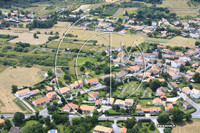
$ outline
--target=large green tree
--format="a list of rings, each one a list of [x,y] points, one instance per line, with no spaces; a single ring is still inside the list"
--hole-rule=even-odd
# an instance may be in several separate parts
[[[179,109],[175,108],[174,110],[173,108],[172,115],[172,120],[175,122],[181,122],[184,118],[184,112]]]
[[[24,114],[20,112],[17,112],[14,114],[13,121],[15,124],[16,125],[18,125],[22,124],[24,119],[25,119],[25,115]]]
[[[130,129],[134,127],[136,123],[137,122],[135,117],[130,118],[132,119],[128,118],[126,118],[128,119],[124,121],[125,125],[127,129]]]
[[[169,120],[169,114],[160,114],[157,119],[158,122],[161,123],[167,123]]]

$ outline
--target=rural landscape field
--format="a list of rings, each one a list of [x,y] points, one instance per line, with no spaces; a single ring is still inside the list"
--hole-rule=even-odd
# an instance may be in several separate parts
[[[8,0],[0,0],[0,116],[0,133],[98,133],[200,133],[200,21],[200,0]]]

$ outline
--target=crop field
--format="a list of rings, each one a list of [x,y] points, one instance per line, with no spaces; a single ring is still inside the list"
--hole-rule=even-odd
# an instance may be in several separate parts
[[[163,42],[163,45],[176,46],[191,47],[191,48],[195,47],[195,44],[196,40],[191,38],[185,38],[180,36],[176,36],[178,37],[175,37],[170,40],[166,43],[164,44]]]
[[[83,11],[87,9],[89,9],[90,5],[88,4],[86,5],[81,5],[80,7],[73,11],[71,12],[78,12],[79,10],[83,10]]]
[[[36,39],[33,37],[33,33],[29,33],[25,32],[21,33],[16,33],[11,31],[5,30],[0,30],[0,34],[5,34],[16,35],[19,37],[12,40],[8,41],[12,43],[20,42],[24,42],[29,43],[35,45],[37,45],[45,43],[48,39],[48,37],[51,35],[38,34],[38,37],[40,38]]]
[[[107,32],[105,33],[94,31],[87,31],[82,29],[84,28],[80,27],[74,27],[68,32],[74,34],[74,35],[78,35],[78,38],[77,39],[87,40],[94,36],[95,37],[91,39],[94,40],[98,40],[98,43],[96,43],[102,45],[100,44],[110,45],[110,38],[108,33]],[[137,35],[124,34],[124,35],[116,33],[112,33],[111,44],[114,47],[119,47],[121,46],[121,42],[123,42],[123,44],[127,46],[131,46],[135,41],[139,44],[143,42],[146,39],[143,36]]]
[[[8,68],[1,72],[0,75],[0,85],[1,83],[0,92],[1,90],[0,96],[0,100],[3,102],[4,106],[2,104],[0,107],[0,112],[3,113],[11,113],[19,111],[23,112],[27,112],[25,111],[24,111],[17,104],[13,101],[16,97],[11,93],[12,91],[11,87],[12,85],[16,85],[19,87],[21,87],[25,85],[33,85],[38,82],[41,81],[40,77],[38,74],[39,71],[42,71],[38,68],[34,67],[30,68],[19,67],[15,68],[9,67]],[[24,106],[22,103],[20,106]]]
[[[155,6],[160,7],[167,7],[172,11],[170,12],[174,12],[178,14],[177,15],[182,17],[187,16],[196,16],[198,12],[198,10],[200,6],[200,5],[196,7],[195,6],[191,4],[190,6],[187,4],[188,0],[163,0],[163,3],[159,5],[159,4]],[[147,4],[148,6],[152,6],[152,4]]]
[[[200,122],[198,119],[197,121],[189,122],[183,122],[180,124],[176,124],[176,127],[172,129],[172,133],[200,133]]]

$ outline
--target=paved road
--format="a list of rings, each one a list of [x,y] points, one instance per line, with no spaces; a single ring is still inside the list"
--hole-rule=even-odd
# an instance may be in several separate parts
[[[124,116],[107,116],[103,115],[101,116],[97,119],[102,120],[114,120],[114,122],[118,120],[126,120],[127,118],[131,118],[131,116],[126,116],[128,117]],[[157,120],[157,116],[152,116],[148,117],[135,117],[137,120],[142,119],[151,119],[155,124],[156,126],[158,124]],[[119,129],[119,128],[115,122],[113,125],[112,123],[112,126],[114,130],[114,131],[118,131]],[[163,132],[164,128],[158,128],[158,129],[160,133],[164,133],[164,130]]]
[[[196,108],[196,112],[195,112],[191,114],[192,116],[192,118],[200,118],[200,104],[196,103],[189,98],[188,98],[186,94],[178,92],[178,95],[183,98],[183,99],[189,103],[195,108]]]

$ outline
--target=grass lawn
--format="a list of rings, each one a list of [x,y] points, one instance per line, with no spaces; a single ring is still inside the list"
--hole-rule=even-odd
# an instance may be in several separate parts
[[[0,133],[8,133],[10,131],[6,130],[0,129]]]
[[[155,129],[156,130],[150,130],[150,122],[142,122],[142,126],[143,127],[139,128],[139,132],[144,132],[144,129],[147,128],[147,133],[152,133],[157,132],[158,129],[156,127],[154,123]]]
[[[23,130],[27,128],[28,126],[32,126],[38,124],[39,122],[35,120],[29,120],[31,121],[27,121],[20,125],[19,127]]]
[[[122,113],[116,111],[112,109],[107,110],[109,111],[109,114],[114,114],[118,115]]]
[[[200,90],[200,84],[196,83],[192,83],[193,88],[194,88],[198,90]]]
[[[147,103],[150,102],[152,103],[152,100],[148,99],[149,100],[139,100],[139,105],[140,103],[141,107],[145,108],[149,108],[151,106],[146,106]]]
[[[60,132],[61,133],[62,133],[66,130],[62,130],[66,127],[64,125],[60,124],[56,126]]]

